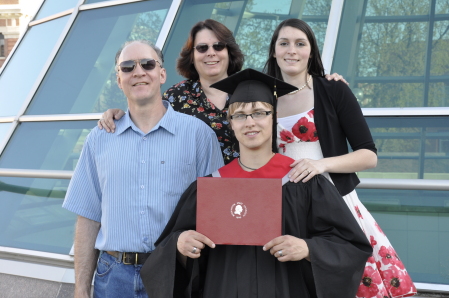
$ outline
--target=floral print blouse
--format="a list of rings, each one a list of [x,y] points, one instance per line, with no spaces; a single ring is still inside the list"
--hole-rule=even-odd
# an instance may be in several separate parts
[[[222,151],[224,163],[227,164],[240,155],[237,152],[234,147],[235,141],[228,126],[229,122],[227,120],[228,100],[223,110],[221,110],[214,105],[206,96],[203,91],[200,81],[184,80],[170,87],[163,95],[163,99],[169,101],[175,111],[194,116],[203,121],[212,128],[216,135]]]

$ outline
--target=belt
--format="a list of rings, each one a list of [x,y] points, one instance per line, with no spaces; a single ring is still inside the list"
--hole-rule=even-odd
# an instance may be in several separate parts
[[[120,254],[122,254],[121,260],[123,264],[128,265],[141,265],[145,263],[145,262],[151,254],[152,253],[144,253],[126,252],[120,253],[122,252],[110,251],[106,251],[106,253],[116,258],[116,259],[120,259]]]

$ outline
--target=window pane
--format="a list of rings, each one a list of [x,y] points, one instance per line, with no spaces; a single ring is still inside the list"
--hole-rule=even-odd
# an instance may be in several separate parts
[[[368,178],[375,178],[420,179],[434,179],[449,180],[449,118],[441,117],[368,117],[366,118],[378,150],[378,163],[376,168],[357,173],[359,177]]]
[[[446,0],[436,0],[436,10],[435,10],[437,14],[449,14],[449,2]]]
[[[439,21],[434,23],[433,39],[432,44],[431,75],[445,75],[449,74],[449,51],[447,50],[449,39],[449,35],[448,31],[449,25],[449,21]],[[446,86],[449,83],[446,79]]]
[[[66,170],[70,171],[74,170],[80,154],[85,138],[92,128],[96,126],[96,121],[57,121],[53,122],[26,122],[19,125],[2,154],[0,158],[0,168],[36,169],[53,170]]]
[[[447,248],[449,244],[449,191],[388,190],[370,189],[358,189],[357,192],[361,200],[374,217],[387,236],[406,267],[414,282],[445,284],[449,284],[449,259],[447,255]]]
[[[408,1],[394,1],[372,0],[368,0],[366,12],[366,16],[391,16],[414,15],[425,15],[429,14],[430,8],[430,4],[431,0],[423,0],[412,4]]]
[[[429,101],[428,105],[432,107],[449,106],[449,84],[446,82],[441,82],[439,83],[433,83],[429,84]]]
[[[56,253],[65,254],[69,253],[73,243],[74,233],[74,226],[76,219],[76,215],[66,210],[61,207],[67,188],[69,181],[68,179],[41,179],[6,177],[0,177],[0,204],[4,207],[0,209],[0,246],[10,247]]]
[[[0,116],[14,116],[18,113],[48,58],[48,57],[67,22],[69,17],[67,16],[34,26],[29,29],[9,62],[0,77]]]
[[[426,44],[424,43],[428,29],[428,24],[423,22],[405,23],[398,23],[365,23],[362,35],[358,63],[358,72],[355,74],[360,77],[375,76],[373,77],[394,76],[423,76],[425,71],[425,58]]]
[[[441,17],[437,18],[432,12],[448,4],[437,4],[429,0],[416,2],[412,5],[406,1],[387,1],[379,0],[355,1],[345,1],[335,51],[332,72],[338,72],[347,78],[354,93],[358,93],[364,100],[360,100],[361,107],[410,107],[449,106],[448,102],[434,96],[442,90],[440,85],[436,91],[432,83],[448,84],[449,57],[446,49],[449,21],[439,21]]]
[[[365,108],[380,107],[410,107],[423,106],[424,83],[358,83],[356,88],[352,88],[353,93],[355,94],[361,106]]]
[[[81,11],[44,80],[32,101],[26,113],[31,114],[63,114],[101,112],[111,107],[126,108],[126,100],[121,90],[117,87],[114,68],[115,64],[114,60],[116,52],[126,40],[145,39],[156,42],[171,1],[156,0],[154,1],[146,1],[85,11]]]
[[[311,26],[317,38],[320,49],[322,49],[332,0],[284,0],[274,1],[270,0],[238,1],[223,2],[219,1],[204,1],[200,4],[197,0],[185,0],[182,4],[164,48],[164,56],[173,58],[167,60],[165,66],[168,72],[167,81],[161,89],[165,90],[172,85],[184,79],[175,72],[176,66],[176,59],[179,55],[180,50],[187,39],[189,31],[196,22],[209,18],[216,20],[226,25],[233,33],[245,56],[244,68],[262,69],[268,56],[268,47],[273,31],[282,20],[290,18],[301,18]]]
[[[10,128],[12,124],[13,123],[0,123],[0,144],[1,144],[6,136],[6,135]]]
[[[50,16],[57,13],[73,8],[76,6],[79,0],[65,0],[63,1],[59,0],[45,0],[45,1],[38,13],[38,14],[35,20]]]

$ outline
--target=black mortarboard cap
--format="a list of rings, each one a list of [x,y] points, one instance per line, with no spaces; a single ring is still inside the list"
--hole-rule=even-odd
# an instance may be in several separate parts
[[[266,102],[274,106],[276,106],[273,101],[275,99],[298,89],[298,88],[261,72],[248,68],[211,85],[211,87],[218,89],[232,95],[229,100],[229,104],[236,102]]]
[[[229,105],[230,105],[236,102],[243,102],[247,103],[252,102],[266,102],[273,106],[273,124],[272,151],[277,153],[276,138],[277,121],[276,114],[277,98],[287,94],[298,89],[298,88],[261,72],[248,68],[211,85],[209,86],[220,90],[232,95],[229,97]]]

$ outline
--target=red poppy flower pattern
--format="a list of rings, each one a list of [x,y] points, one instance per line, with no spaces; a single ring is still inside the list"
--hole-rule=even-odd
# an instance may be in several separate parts
[[[359,218],[363,219],[363,217],[361,213],[360,208],[357,206],[355,206],[355,210]]]
[[[278,130],[278,142],[279,152],[284,153],[287,151],[289,146],[286,145],[299,142],[314,142],[318,141],[318,136],[316,128],[314,121],[314,110],[312,109],[304,116],[299,119],[293,126],[291,130],[284,129]]]
[[[407,297],[405,296],[401,296],[404,291],[408,291],[412,290],[416,291],[415,287],[406,272],[397,268],[395,265],[389,267],[391,268],[383,272],[384,284],[386,285],[387,289],[392,295],[394,297]]]
[[[285,129],[280,132],[280,136],[281,140],[285,142],[290,143],[294,142],[294,137],[293,133]]]
[[[376,267],[374,258],[370,257],[365,268],[359,288],[356,297],[371,298],[373,297],[378,298],[383,298],[385,297],[390,298],[386,290],[379,272]]]
[[[390,298],[409,297],[415,295],[417,291],[401,260],[383,231],[379,225],[357,196],[356,190],[343,197],[349,209],[365,234],[370,243],[373,248],[373,254],[366,263],[363,275],[355,298]],[[314,121],[314,109],[304,115],[300,115],[291,130],[283,128],[282,124],[278,124],[277,137],[277,141],[279,152],[296,160],[303,158],[319,159],[323,158]]]
[[[372,228],[365,232],[369,238],[373,251],[373,256],[369,258],[366,264],[364,273],[357,293],[355,298],[372,298],[409,297],[415,295],[417,291],[401,260],[381,229],[375,221]],[[364,209],[364,206],[358,206],[355,209]],[[361,212],[359,210],[355,213]]]

